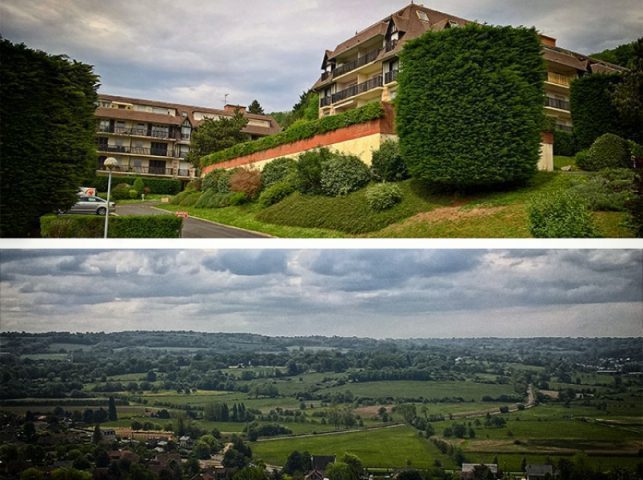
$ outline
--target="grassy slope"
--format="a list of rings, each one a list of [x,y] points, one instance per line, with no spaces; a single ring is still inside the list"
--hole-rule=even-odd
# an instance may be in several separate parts
[[[303,238],[348,237],[431,238],[520,238],[529,237],[527,206],[534,195],[551,193],[569,188],[575,174],[546,173],[540,172],[535,176],[530,185],[512,190],[465,195],[432,193],[416,181],[410,180],[400,183],[404,197],[402,202],[391,209],[383,212],[374,212],[368,207],[364,189],[340,198],[294,194],[281,202],[264,210],[255,204],[217,209],[196,209],[192,207],[162,206],[168,210],[188,210],[191,215],[209,220],[252,230],[261,231],[278,237]],[[628,215],[621,212],[596,212],[594,216],[601,235],[610,238],[629,237],[632,233],[623,225]]]

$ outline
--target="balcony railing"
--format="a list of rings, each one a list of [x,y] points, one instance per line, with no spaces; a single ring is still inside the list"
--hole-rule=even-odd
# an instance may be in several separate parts
[[[570,111],[570,102],[566,100],[558,99],[550,97],[546,97],[545,100],[545,106],[567,111]]]
[[[384,83],[387,84],[396,81],[399,71],[400,70],[391,70],[393,71],[386,72],[384,78]]]
[[[351,86],[332,95],[332,104],[337,102],[356,95],[360,94],[378,87],[382,87],[383,83],[382,84],[383,78],[381,75],[372,78],[365,82]]]
[[[547,82],[569,87],[574,77],[553,72],[548,72]]]
[[[101,152],[108,152],[143,155],[158,156],[175,158],[179,156],[179,152],[167,149],[149,148],[132,146],[134,147],[115,145],[98,144],[97,149]]]
[[[322,107],[329,106],[332,102],[332,98],[329,94],[329,96],[323,97],[320,100],[320,107]]]
[[[330,77],[331,73],[331,72],[326,71],[322,73],[321,77],[321,81],[324,81]]]
[[[130,128],[120,127],[100,126],[96,129],[98,133],[111,133],[123,135],[142,136],[165,139],[173,139],[176,138],[170,135],[169,131],[152,129],[151,131],[145,128]]]
[[[372,62],[380,55],[381,49],[377,49],[369,52],[353,61],[345,63],[339,66],[333,70],[333,78],[356,69],[362,66]]]
[[[386,52],[388,52],[392,50],[397,46],[398,40],[392,40],[385,42],[384,48]]]

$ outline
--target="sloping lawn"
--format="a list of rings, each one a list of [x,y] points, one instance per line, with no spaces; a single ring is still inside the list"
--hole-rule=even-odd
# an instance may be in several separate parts
[[[166,205],[161,207],[171,211],[186,210],[193,216],[225,224],[262,232],[279,237],[303,238],[344,237],[435,238],[521,238],[530,237],[528,221],[528,205],[534,195],[546,194],[569,189],[578,173],[551,173],[539,172],[527,186],[510,190],[465,194],[433,192],[414,179],[398,183],[403,194],[403,200],[392,208],[381,212],[373,211],[366,201],[366,188],[342,197],[313,196],[296,193],[268,208],[262,209],[255,203],[247,205],[215,209],[199,209]],[[594,217],[601,236],[611,238],[633,237],[632,233],[625,224],[627,214],[620,212],[596,212]]]

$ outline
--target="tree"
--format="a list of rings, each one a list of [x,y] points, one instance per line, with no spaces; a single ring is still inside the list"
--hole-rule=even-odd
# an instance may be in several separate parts
[[[113,421],[117,420],[117,411],[115,402],[114,397],[110,396],[109,398],[108,405],[108,420]]]
[[[522,472],[526,472],[527,461],[525,457],[523,457],[521,461],[521,463],[520,468]]]
[[[36,437],[36,431],[35,426],[33,422],[26,422],[23,427],[23,433],[25,437],[28,442],[32,442]]]
[[[612,103],[618,112],[627,131],[630,133],[629,138],[639,143],[643,143],[643,38],[640,38],[631,44],[632,56],[627,66],[631,69],[624,74],[622,82],[615,87],[612,97]]]
[[[404,66],[398,77],[397,113],[396,120],[400,151],[412,176],[432,184],[460,189],[523,182],[535,174],[540,155],[541,132],[544,125],[543,96],[546,71],[537,33],[534,29],[472,25],[427,33],[406,43],[401,55],[401,62]]]
[[[264,111],[258,100],[254,99],[252,102],[248,107],[248,112],[250,113],[263,115]]]
[[[495,476],[489,468],[488,466],[484,465],[476,465],[473,469],[473,480],[494,480]]]
[[[3,38],[0,42],[0,117],[2,121],[0,136],[0,230],[0,237],[21,237],[39,234],[39,217],[47,213],[70,208],[77,200],[76,193],[83,179],[88,177],[96,166],[95,127],[94,111],[97,100],[98,77],[93,73],[92,66],[71,60],[65,56],[51,56],[44,52],[32,50],[23,44],[15,45]]]
[[[247,125],[248,120],[240,110],[237,110],[232,117],[221,117],[217,120],[209,118],[203,120],[192,136],[190,150],[186,159],[194,165],[200,167],[200,159],[204,156],[230,147],[237,144],[248,140],[249,136],[241,131]]]
[[[306,451],[302,453],[296,450],[295,449],[288,457],[283,467],[283,472],[292,475],[298,472],[303,474],[311,469],[311,457],[310,453]]]
[[[265,469],[258,466],[249,466],[242,469],[235,473],[232,479],[235,480],[269,480],[269,477]]]
[[[92,437],[92,439],[93,443],[98,444],[100,443],[103,437],[100,428],[98,424],[96,424],[94,430]]]

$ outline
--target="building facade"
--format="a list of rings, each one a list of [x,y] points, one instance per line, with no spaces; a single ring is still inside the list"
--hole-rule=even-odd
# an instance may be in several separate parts
[[[242,131],[252,139],[277,133],[282,130],[272,116],[247,113],[244,106],[226,105],[224,110],[101,94],[96,112],[97,124],[96,138],[98,155],[97,173],[107,173],[103,163],[107,157],[114,157],[118,162],[118,167],[112,171],[114,175],[135,175],[188,180],[197,176],[198,172],[186,159],[193,131],[207,118],[216,119],[233,116],[236,110],[241,110],[249,121]]]
[[[411,4],[359,32],[354,36],[336,46],[334,50],[326,50],[322,63],[322,74],[313,88],[319,95],[319,117],[331,115],[355,108],[376,100],[391,102],[395,97],[398,89],[397,76],[400,68],[399,55],[405,43],[429,31],[439,31],[466,25],[471,21],[433,10],[417,4]],[[554,119],[557,128],[571,132],[572,126],[569,97],[571,80],[582,75],[598,72],[614,72],[624,70],[617,66],[557,47],[555,38],[542,35],[543,53],[547,68],[547,78],[545,82],[545,113]]]

